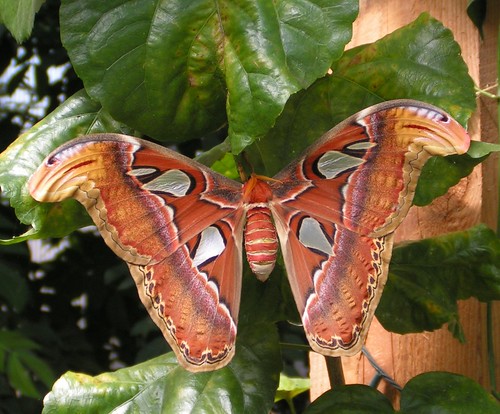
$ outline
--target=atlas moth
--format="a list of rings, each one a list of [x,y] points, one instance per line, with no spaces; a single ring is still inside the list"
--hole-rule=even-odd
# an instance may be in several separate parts
[[[270,180],[254,174],[243,184],[224,177],[209,168],[166,148],[138,138],[110,133],[83,136],[60,146],[46,158],[29,180],[29,192],[37,201],[54,203],[72,197],[84,205],[109,247],[126,262],[135,281],[142,302],[185,368],[194,372],[218,369],[228,364],[234,355],[241,290],[243,242],[250,267],[260,280],[265,281],[273,269],[280,246],[293,295],[311,348],[321,354],[333,356],[352,355],[360,351],[386,282],[394,232],[410,208],[421,169],[428,158],[435,155],[463,154],[468,150],[470,139],[465,130],[445,112],[426,103],[409,100],[395,100],[372,106],[350,117],[326,133],[300,156]]]

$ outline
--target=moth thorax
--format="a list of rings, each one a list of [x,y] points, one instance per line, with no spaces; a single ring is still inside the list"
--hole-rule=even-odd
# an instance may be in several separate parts
[[[273,269],[275,265],[278,247],[278,241],[275,227],[272,221],[270,209],[264,206],[251,207],[247,212],[247,218],[244,236],[246,255],[251,269],[260,281],[266,281]]]

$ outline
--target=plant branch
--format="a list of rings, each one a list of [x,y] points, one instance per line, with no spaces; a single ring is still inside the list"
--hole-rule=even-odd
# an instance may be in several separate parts
[[[328,374],[331,389],[337,387],[335,386],[345,385],[345,379],[342,366],[341,357],[325,357]]]

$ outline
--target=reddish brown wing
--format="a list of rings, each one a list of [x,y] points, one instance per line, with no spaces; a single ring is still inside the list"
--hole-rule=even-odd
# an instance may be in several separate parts
[[[241,200],[241,185],[214,173],[209,169],[172,151],[142,140],[117,134],[101,134],[74,140],[59,148],[47,158],[31,178],[29,184],[30,194],[39,201],[54,202],[73,197],[85,206],[109,247],[127,263],[136,282],[141,300],[184,366],[191,371],[211,370],[226,365],[234,353],[241,284],[242,262],[242,230],[244,223],[244,211]]]
[[[327,355],[352,355],[360,350],[386,281],[388,266],[392,249],[392,234],[410,208],[421,167],[430,156],[463,153],[467,150],[470,140],[464,129],[450,117],[435,107],[417,101],[392,101],[366,109],[343,122],[328,132],[301,157],[276,176],[277,180],[270,183],[274,193],[271,208],[278,232],[288,274],[296,302],[312,349]]]

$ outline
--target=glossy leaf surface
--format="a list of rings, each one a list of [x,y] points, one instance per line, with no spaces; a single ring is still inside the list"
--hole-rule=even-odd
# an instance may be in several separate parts
[[[494,414],[499,412],[500,406],[498,402],[492,395],[488,393],[476,382],[464,376],[445,372],[428,372],[415,377],[408,382],[401,393],[401,414],[410,414],[438,413],[469,414],[474,413],[489,414]]]
[[[326,413],[345,414],[352,414],[356,413],[363,414],[391,414],[395,413],[390,402],[383,394],[371,387],[364,385],[357,385],[340,386],[323,394],[316,400],[305,410],[304,414],[322,414]]]
[[[346,414],[364,413],[375,414],[426,414],[430,413],[449,414],[466,414],[475,413],[488,414],[498,413],[499,403],[478,384],[469,378],[456,374],[444,372],[430,372],[419,375],[408,382],[401,392],[401,407],[397,412],[386,397],[378,391],[365,385],[351,385],[338,387],[325,393],[316,400],[305,410],[305,414],[321,414],[325,413]]]
[[[276,331],[271,324],[256,324],[251,327],[247,327],[239,339],[238,350],[232,364],[215,372],[192,374],[180,367],[173,353],[164,355],[132,367],[121,369],[113,373],[105,373],[95,377],[69,372],[59,379],[45,399],[44,413],[107,412],[120,409],[130,413],[187,413],[191,412],[212,413],[267,413],[271,407],[281,367]],[[265,338],[259,333],[263,331],[267,332]]]
[[[16,1],[0,0],[0,23],[4,24],[9,30],[17,41],[20,42],[28,38],[33,28],[33,24],[36,13],[45,0],[20,0]]]
[[[193,2],[156,0],[137,2],[117,0],[103,2],[98,0],[64,0],[61,7],[62,38],[77,73],[83,80],[90,95],[117,119],[159,140],[177,142],[196,137],[219,128],[227,122],[233,151],[237,153],[256,138],[265,134],[281,111],[289,96],[324,75],[334,60],[339,57],[351,35],[351,25],[357,14],[357,2],[352,0],[316,1],[282,0],[273,3],[266,0],[222,1],[217,3],[207,0],[198,0]]]
[[[475,108],[474,86],[460,53],[460,49],[451,32],[435,19],[424,13],[412,23],[373,43],[348,50],[332,68],[333,73],[317,81],[309,88],[291,97],[275,126],[265,137],[250,148],[256,160],[261,157],[266,173],[271,176],[285,164],[296,158],[304,149],[334,125],[363,108],[387,100],[402,98],[418,99],[441,107],[464,126]]]

